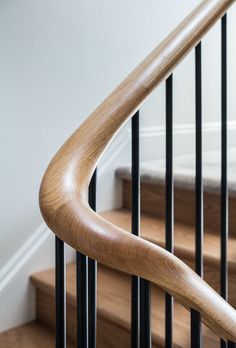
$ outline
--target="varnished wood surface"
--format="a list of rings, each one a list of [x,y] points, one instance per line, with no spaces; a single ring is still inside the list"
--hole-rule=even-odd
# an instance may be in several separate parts
[[[38,322],[32,322],[27,324],[10,330],[0,334],[0,348],[55,348],[55,340],[53,332],[51,331],[43,325]],[[68,342],[67,345],[68,348],[76,348],[75,344]]]
[[[216,291],[220,292],[220,238],[210,230],[205,230],[203,243],[204,269],[204,278],[209,285],[213,287]],[[195,268],[195,227],[176,222],[175,221],[174,230],[174,251],[175,255],[186,263],[193,269]],[[149,215],[143,214],[141,217],[141,222],[140,229],[142,238],[144,238],[160,246],[165,247],[165,220]],[[233,238],[229,238],[228,243],[228,255],[229,277],[229,303],[236,309],[236,286],[235,282],[236,272],[236,240]],[[129,231],[131,230],[131,213],[127,210],[121,209],[101,213],[101,216],[118,226]]]
[[[120,348],[122,342],[122,348],[130,348],[130,342],[130,276],[121,273],[99,265],[98,272],[98,348]],[[54,293],[54,270],[49,270],[35,275],[31,278],[38,290],[37,294],[37,317],[45,324],[53,329],[55,324]],[[164,348],[164,292],[153,286],[152,293],[152,338],[154,348]],[[76,340],[76,317],[75,264],[70,264],[67,268],[67,331],[71,340]],[[188,311],[176,302],[174,313],[174,336],[175,348],[187,348],[190,346],[189,315]],[[204,343],[207,348],[216,348],[219,340],[207,327],[204,327]]]
[[[159,183],[150,183],[141,181],[141,212],[164,218],[165,214],[165,185],[163,181]],[[195,193],[194,188],[188,187],[187,188],[179,184],[175,186],[174,203],[174,211],[175,221],[195,226]],[[220,228],[220,193],[208,191],[205,187],[204,196],[204,229],[210,229],[212,233],[219,234]],[[235,195],[229,195],[229,235],[236,237],[236,199]],[[127,209],[131,209],[131,200],[132,196],[131,191],[131,181],[126,178],[123,182],[123,207]]]
[[[137,275],[152,281],[171,294],[187,307],[194,308],[200,312],[205,323],[220,336],[236,342],[236,311],[229,305],[185,264],[162,248],[132,235],[103,219],[89,208],[87,201],[88,186],[93,172],[103,152],[123,124],[128,120],[156,86],[168,76],[183,58],[201,39],[204,35],[224,13],[234,1],[230,0],[205,0],[138,66],[96,110],[67,141],[58,152],[51,162],[43,178],[40,191],[40,205],[42,214],[47,224],[56,235],[77,250],[104,264],[131,274]]]

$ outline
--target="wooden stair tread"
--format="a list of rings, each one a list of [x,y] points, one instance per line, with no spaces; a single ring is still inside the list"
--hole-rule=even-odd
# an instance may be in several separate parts
[[[177,222],[175,222],[174,228],[174,232],[175,254],[181,258],[194,260],[195,230],[193,226]],[[151,215],[143,214],[141,217],[141,236],[146,239],[160,246],[164,247],[165,233],[165,223],[164,219],[158,218]],[[220,258],[220,238],[215,233],[211,233],[211,230],[205,230],[204,235],[204,245],[203,250],[204,258],[204,262],[213,266],[219,266]],[[104,218],[126,230],[131,231],[131,213],[127,210],[121,209],[119,210],[108,211],[101,214]],[[228,243],[228,256],[229,272],[236,272],[236,239],[232,238],[229,238]]]
[[[55,341],[53,332],[38,322],[32,322],[12,329],[0,334],[0,348],[16,348],[14,347],[21,348],[51,348],[55,346]],[[74,348],[76,346],[70,343],[66,345],[69,348]]]
[[[98,271],[98,316],[105,318],[106,321],[112,322],[126,330],[130,330],[130,276],[103,266],[99,264]],[[156,287],[152,287],[152,322],[153,342],[154,346],[159,348],[164,346],[164,293]],[[175,303],[174,316],[175,314],[174,337],[175,347],[189,347],[190,334],[189,329],[190,325],[189,312],[179,304]],[[53,269],[33,275],[31,278],[36,287],[39,287],[45,291],[50,292],[54,291],[55,281],[54,282],[55,274]],[[75,263],[67,265],[67,299],[72,305],[76,306],[76,290]],[[209,329],[204,326],[204,341],[208,348],[215,347],[218,339],[215,335],[211,333]]]

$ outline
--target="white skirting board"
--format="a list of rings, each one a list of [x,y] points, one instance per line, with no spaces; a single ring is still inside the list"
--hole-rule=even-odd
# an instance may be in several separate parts
[[[0,271],[0,333],[13,327],[21,325],[35,318],[35,292],[34,288],[30,282],[30,276],[35,273],[55,266],[55,247],[54,249],[55,239],[54,234],[50,231],[44,223],[30,236],[30,237],[11,259],[7,263]],[[66,247],[67,263],[75,259],[75,253],[70,247]]]
[[[39,271],[55,267],[55,239],[54,235],[47,227],[44,223],[24,242],[23,245],[0,270],[0,332],[23,324],[35,318],[35,293],[34,288],[30,282],[30,276]],[[100,205],[98,201],[98,210],[110,209],[117,206],[121,200],[114,192],[114,190],[121,192],[117,187],[115,180],[115,170],[117,167],[128,163],[129,156],[127,158],[123,156],[123,151],[127,154],[127,147],[130,140],[125,126],[121,133],[111,144],[108,150],[104,155],[100,165],[98,175],[99,187],[103,187],[103,191],[100,195],[98,187],[98,194],[101,198]],[[70,247],[66,247],[67,263],[75,259],[75,252]]]

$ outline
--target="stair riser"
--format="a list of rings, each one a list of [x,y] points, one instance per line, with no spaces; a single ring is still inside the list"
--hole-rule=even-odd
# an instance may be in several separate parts
[[[97,348],[130,348],[130,332],[116,323],[114,323],[110,320],[108,320],[101,315],[98,310],[97,325]],[[55,332],[55,297],[54,295],[43,290],[37,288],[36,293],[36,297],[37,301],[36,310],[37,319],[49,328]],[[72,342],[76,342],[76,307],[67,301],[67,336]],[[163,345],[158,345],[154,344],[152,348],[163,348]]]
[[[97,331],[97,348],[130,348],[130,330],[127,329],[114,322],[108,318],[104,318],[98,310]],[[55,331],[55,299],[54,295],[38,288],[36,292],[37,300],[37,310],[36,314],[38,320],[49,328],[53,331]],[[67,336],[73,345],[76,341],[76,307],[72,305],[67,301]],[[164,341],[156,336],[152,345],[153,348],[164,348]],[[215,344],[214,338],[205,337],[204,340],[207,346],[213,347]],[[180,348],[179,345],[174,344],[173,348]],[[183,347],[189,346],[189,340],[187,344],[186,341]],[[160,312],[164,310],[163,308],[159,308]],[[204,333],[206,329],[204,326]],[[175,320],[179,320],[176,317]]]
[[[36,288],[36,318],[47,327],[55,332],[55,295],[48,292],[39,288]],[[67,300],[66,311],[66,325],[67,323],[66,331],[69,338],[72,342],[75,342],[76,334],[76,314],[73,306]]]
[[[107,318],[98,310],[98,319],[97,323],[98,327],[98,333],[97,337],[98,343],[98,348],[118,348],[122,347],[126,348],[130,348],[130,331],[127,329]],[[48,292],[37,287],[36,293],[37,303],[36,307],[37,319],[53,331],[55,331],[55,297],[53,293],[48,293]],[[76,307],[67,300],[67,333],[69,340],[76,343]],[[217,291],[219,287],[219,280],[216,275],[212,270],[212,268],[205,267],[205,278]],[[235,299],[236,287],[230,287],[230,297],[231,303],[236,303]],[[160,340],[156,339],[153,345],[153,348],[163,348],[165,343],[156,343]],[[194,266],[188,260],[189,266]],[[162,311],[163,307],[158,310]]]
[[[98,348],[117,348],[119,347],[130,348],[130,322],[131,300],[130,295],[131,281],[131,277],[121,272],[115,271],[109,268],[99,265],[98,270]],[[53,281],[55,275],[53,271],[49,271],[32,277],[32,281],[36,288],[36,297],[37,319],[55,333],[55,293]],[[154,285],[151,292],[152,296],[152,328],[153,332],[152,339],[152,344],[153,348],[164,348],[165,326],[165,294]],[[188,311],[176,301],[174,303],[174,316],[173,320],[174,324],[173,332],[174,336],[174,343],[173,348],[186,348],[190,346],[190,315]],[[75,265],[67,265],[67,272],[67,337],[76,344],[76,315],[75,284],[74,280],[75,274]],[[213,348],[217,347],[218,338],[210,332],[210,330],[203,326],[204,347]]]
[[[98,348],[103,348],[101,347],[108,348],[130,348],[130,331],[127,330],[114,323],[102,319],[98,320]],[[152,345],[153,348],[164,348],[164,344],[161,345],[153,344]]]
[[[144,213],[163,218],[165,217],[165,188],[164,184],[155,184],[143,182],[141,184],[141,211]],[[174,213],[175,217],[175,221],[181,222],[185,224],[194,225],[195,223],[195,194],[194,190],[186,188],[175,187]],[[208,229],[212,229],[215,233],[219,233],[220,229],[220,195],[216,192],[208,192],[204,191],[204,227]],[[229,196],[229,234],[236,237],[236,197],[232,196]],[[126,209],[131,209],[131,181],[127,180],[123,180],[123,207]]]

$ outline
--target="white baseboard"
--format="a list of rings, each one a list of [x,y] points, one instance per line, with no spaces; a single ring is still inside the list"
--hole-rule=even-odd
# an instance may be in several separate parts
[[[166,130],[164,126],[157,126],[155,127],[142,127],[140,130],[140,143],[141,161],[146,161],[164,158],[165,154],[165,142]],[[196,152],[195,151],[195,124],[182,124],[173,126],[174,144],[174,155],[178,156]],[[208,123],[203,123],[202,131],[203,135],[203,151],[211,151],[220,149],[221,133],[221,122],[210,122]],[[236,147],[236,121],[228,121],[228,147]],[[129,129],[129,137],[131,133]]]
[[[140,135],[142,138],[149,137],[163,137],[165,136],[165,132],[166,130],[164,126],[155,126],[153,127],[142,127],[140,130]],[[173,133],[176,135],[193,134],[195,134],[195,125],[192,123],[188,124],[184,124],[174,125],[173,129]],[[221,123],[219,122],[209,122],[207,123],[203,123],[202,128],[203,133],[207,133],[218,132],[221,130]],[[228,129],[229,131],[236,130],[236,121],[229,121],[228,124]],[[130,129],[129,132],[130,134]]]
[[[33,255],[43,244],[49,237],[50,232],[45,224],[42,224],[30,237],[24,244],[6,264],[0,270],[0,297],[3,292],[7,290],[11,283],[18,274],[25,264],[30,260]]]
[[[55,239],[53,234],[44,223],[30,236],[30,237],[11,259],[7,263],[0,271],[0,333],[13,327],[21,325],[35,318],[35,293],[34,288],[30,283],[30,276],[33,274],[42,270],[54,267],[55,261],[54,243]],[[75,253],[69,246],[67,249],[67,261],[73,261]]]
[[[13,327],[21,325],[35,318],[35,291],[29,280],[31,275],[42,270],[54,267],[55,250],[54,245],[54,236],[44,223],[29,237],[22,246],[0,270],[0,333]],[[121,190],[117,189],[114,172],[117,167],[128,163],[123,155],[130,140],[127,134],[126,128],[113,140],[108,149],[104,154],[99,167],[99,181],[103,190],[101,195],[102,199],[100,203],[100,211],[108,207],[117,206],[117,201],[121,201],[118,193],[119,191],[121,196]],[[72,261],[75,256],[74,250],[67,246],[67,262]],[[105,205],[103,197],[108,197]]]

